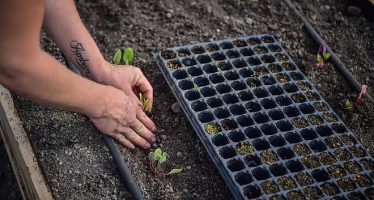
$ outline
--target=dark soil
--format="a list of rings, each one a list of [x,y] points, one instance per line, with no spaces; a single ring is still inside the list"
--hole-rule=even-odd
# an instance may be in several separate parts
[[[202,145],[183,114],[176,114],[171,111],[170,105],[175,102],[173,95],[153,59],[153,54],[166,48],[198,42],[248,35],[267,33],[275,35],[284,46],[286,50],[327,101],[358,138],[362,138],[364,143],[372,153],[374,146],[374,113],[373,104],[365,100],[363,106],[358,109],[350,111],[344,109],[344,103],[347,98],[353,102],[357,95],[331,64],[321,69],[315,67],[317,47],[281,1],[261,0],[256,3],[245,1],[208,0],[204,1],[134,1],[112,0],[97,1],[79,0],[77,4],[82,18],[88,29],[93,36],[105,57],[110,61],[116,47],[132,47],[135,52],[135,65],[141,68],[153,86],[155,93],[155,105],[152,116],[159,128],[156,147],[160,147],[169,154],[170,167],[182,167],[185,171],[178,175],[165,178],[155,177],[149,172],[147,165],[147,151],[122,149],[123,154],[134,176],[144,193],[146,199],[228,199],[232,198],[228,190]],[[56,199],[110,199],[127,198],[128,194],[119,179],[114,165],[100,134],[86,117],[78,114],[40,106],[15,96],[15,103],[41,167],[51,187]],[[369,90],[373,95],[374,79],[374,25],[361,16],[355,17],[346,15],[347,0],[324,0],[310,1],[302,0],[294,2],[359,81],[369,85]],[[49,52],[60,58],[59,51],[48,38],[42,35],[42,46]]]

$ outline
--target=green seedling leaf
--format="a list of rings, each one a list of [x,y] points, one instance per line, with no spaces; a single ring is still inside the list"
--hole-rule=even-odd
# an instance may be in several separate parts
[[[160,160],[160,159],[162,155],[162,150],[159,148],[157,148],[154,152],[154,160],[156,161]]]
[[[323,56],[325,61],[329,59],[331,56],[331,54],[329,53],[325,53]]]
[[[140,92],[139,97],[140,100],[143,105],[143,109],[146,113],[147,112],[150,110],[149,100],[141,93]]]
[[[346,99],[345,104],[345,109],[348,110],[352,110],[353,108],[353,103],[348,99]]]
[[[182,168],[176,168],[178,169],[173,169],[167,174],[169,175],[181,173],[183,170]]]
[[[159,166],[160,165],[166,161],[167,159],[167,153],[165,152],[163,152],[158,162]]]
[[[122,50],[121,49],[117,49],[114,55],[113,60],[114,64],[118,65],[118,63],[119,65],[121,60],[122,54]]]
[[[132,62],[133,58],[134,57],[132,48],[126,48],[123,55],[123,59],[126,65],[130,64]]]
[[[323,59],[321,55],[319,54],[317,54],[317,61],[319,62],[323,62]]]
[[[148,156],[149,160],[154,160],[154,152],[150,152]]]

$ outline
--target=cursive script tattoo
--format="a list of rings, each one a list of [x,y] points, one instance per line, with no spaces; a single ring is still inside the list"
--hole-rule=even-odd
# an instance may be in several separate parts
[[[88,64],[89,59],[84,58],[82,54],[83,50],[84,52],[85,50],[82,44],[82,43],[79,42],[75,40],[74,40],[70,42],[70,46],[72,51],[76,57],[75,60],[76,62],[79,66],[80,72],[81,70],[82,75],[86,76],[90,76],[89,68],[87,64]]]

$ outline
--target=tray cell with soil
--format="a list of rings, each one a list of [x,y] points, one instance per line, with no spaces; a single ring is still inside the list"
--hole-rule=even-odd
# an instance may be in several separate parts
[[[252,49],[254,50],[256,54],[261,54],[259,55],[267,53],[268,51],[266,47],[264,46],[262,46],[258,45],[260,46],[256,46]]]
[[[334,178],[341,178],[347,175],[347,173],[343,167],[339,165],[332,165],[328,167],[327,170],[330,176]]]
[[[284,69],[288,71],[292,71],[296,70],[296,66],[292,63],[290,62],[285,62],[281,64]]]
[[[320,166],[320,164],[318,160],[318,157],[313,155],[309,155],[309,156],[302,157],[301,161],[305,167],[310,169],[315,168],[321,167]]]
[[[304,187],[310,185],[314,183],[313,179],[309,174],[304,172],[300,172],[295,175],[295,179],[296,181],[299,185]]]
[[[363,159],[362,159],[359,161],[361,166],[365,169],[368,170],[374,170],[374,161],[370,159],[365,158]]]
[[[314,125],[321,125],[323,122],[323,120],[319,115],[313,114],[309,115],[306,117],[306,118],[309,123],[309,124]]]
[[[191,52],[194,54],[201,54],[205,53],[205,48],[201,46],[197,46],[199,45],[195,46],[191,48]]]
[[[350,135],[348,134],[343,134],[339,136],[342,141],[345,145],[352,146],[357,144],[356,140]]]
[[[260,157],[264,163],[269,164],[269,165],[278,161],[278,157],[276,153],[269,149],[264,151],[263,150],[260,154]]]
[[[282,50],[280,46],[279,45],[271,44],[267,46],[270,51],[273,52],[281,52]]]
[[[276,193],[280,191],[278,186],[275,182],[270,180],[267,180],[261,183],[262,192],[263,191],[267,194],[272,194]]]
[[[332,123],[337,121],[338,120],[336,116],[333,114],[329,112],[324,112],[323,111],[322,116],[327,122]]]
[[[277,182],[281,189],[282,188],[284,190],[290,190],[296,188],[296,186],[297,186],[295,182],[291,177],[287,176],[283,176],[279,178],[278,178]]]
[[[300,89],[304,91],[308,91],[312,89],[312,86],[308,83],[304,81],[300,81],[296,83]]]
[[[368,187],[372,185],[372,182],[368,176],[359,174],[357,174],[353,175],[353,178],[352,178],[355,183],[360,187],[364,187],[362,188]]]
[[[309,186],[309,187],[304,188],[304,193],[307,198],[312,199],[319,199],[323,197],[323,195],[322,191],[318,188],[313,186]]]
[[[317,110],[321,112],[324,111],[328,111],[329,109],[328,105],[324,102],[316,102],[314,103],[313,104],[313,105],[316,109]]]
[[[305,91],[305,96],[311,101],[315,101],[320,100],[320,97],[316,92],[308,91],[306,93]]]
[[[323,193],[324,193],[329,196],[333,196],[339,193],[340,192],[338,188],[334,183],[326,182],[327,183],[322,183],[320,186],[321,190],[322,188]]]
[[[247,41],[250,45],[254,46],[255,45],[261,44],[261,40],[259,38],[255,37],[249,37],[251,38],[247,39]]]
[[[298,154],[300,156],[307,156],[311,154],[311,151],[306,144],[299,143],[294,145],[293,144],[292,148],[296,154]]]
[[[277,60],[277,61],[281,62],[285,62],[289,60],[289,59],[287,55],[282,53],[277,53],[276,52],[275,57]]]
[[[299,129],[304,128],[306,128],[308,125],[308,121],[305,119],[301,117],[296,117],[292,119],[291,122],[294,127]]]
[[[276,76],[277,81],[280,83],[285,83],[290,81],[290,77],[286,74],[284,73],[278,73]]]
[[[283,70],[281,66],[279,64],[271,63],[272,64],[268,64],[267,68],[273,73],[277,73],[282,71]]]
[[[338,180],[337,179],[337,183],[340,188],[345,192],[353,191],[356,187],[355,183],[349,178],[342,178]]]
[[[239,154],[244,155],[250,154],[254,152],[254,148],[253,145],[247,142],[244,142],[242,141],[238,143],[235,147],[235,149]]]
[[[207,44],[205,47],[205,49],[209,52],[213,52],[221,50],[220,49],[218,45],[213,43],[209,43],[211,44]]]
[[[291,99],[296,103],[302,103],[306,101],[306,97],[302,94],[300,93],[296,93],[291,95]]]
[[[174,70],[175,69],[181,68],[182,66],[181,62],[178,60],[172,60],[167,63],[167,67]]]
[[[165,51],[161,51],[161,56],[166,60],[172,59],[176,58],[177,54],[178,53],[173,50],[163,50]]]
[[[233,44],[237,47],[244,47],[248,45],[246,41],[241,39],[237,39],[233,41]]]
[[[338,160],[342,161],[346,161],[352,159],[352,155],[348,150],[344,149],[338,149],[334,151],[334,154]]]
[[[333,154],[327,152],[323,152],[319,154],[318,153],[319,160],[322,164],[327,165],[331,165],[337,162],[336,158],[333,155]]]
[[[333,137],[331,136],[326,138],[325,138],[324,142],[329,146],[329,148],[333,149],[342,147],[343,146],[343,142],[337,137]]]
[[[181,48],[177,50],[177,53],[179,57],[185,57],[191,55],[191,53],[189,49],[187,48]]]
[[[367,154],[365,150],[361,147],[357,146],[352,146],[348,147],[348,148],[352,154],[356,157],[365,157]]]
[[[261,66],[256,66],[258,67],[253,68],[254,73],[255,71],[255,76],[257,77],[268,74],[269,72],[265,67]]]
[[[287,192],[287,199],[292,200],[304,200],[305,198],[305,196],[302,192],[298,191],[289,191],[291,192]]]

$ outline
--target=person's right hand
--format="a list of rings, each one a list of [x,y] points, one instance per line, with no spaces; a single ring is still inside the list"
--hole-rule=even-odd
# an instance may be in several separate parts
[[[155,125],[153,122],[143,111],[138,99],[133,95],[127,94],[120,90],[110,86],[105,86],[105,96],[103,96],[104,101],[104,105],[100,112],[94,116],[89,116],[92,121],[99,130],[117,140],[118,142],[127,147],[133,149],[136,145],[146,149],[150,148],[150,143],[155,142],[155,135],[152,133],[156,131]]]

